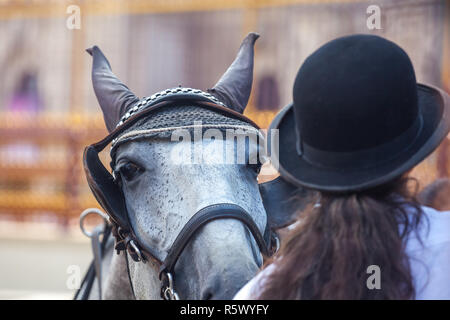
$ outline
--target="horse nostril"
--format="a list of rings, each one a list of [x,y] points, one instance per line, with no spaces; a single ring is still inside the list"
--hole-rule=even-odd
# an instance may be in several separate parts
[[[203,288],[201,288],[200,295],[201,300],[229,300],[233,298],[235,294],[239,291],[251,277],[250,275],[242,276],[242,269],[241,272],[231,274],[228,272],[220,271],[220,276],[216,276],[210,277]]]
[[[201,296],[201,300],[212,300],[213,296],[213,294],[211,290],[208,289],[204,291]]]
[[[201,289],[201,295],[200,295],[202,300],[211,300],[215,299],[220,298],[222,294],[221,290],[223,287],[222,278],[216,275],[214,276],[214,275],[207,278],[209,279],[205,282],[205,286]]]

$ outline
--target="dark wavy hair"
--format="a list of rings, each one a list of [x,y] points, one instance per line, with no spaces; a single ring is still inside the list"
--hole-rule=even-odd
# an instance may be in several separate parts
[[[418,227],[423,213],[415,197],[418,185],[417,181],[409,178],[400,178],[395,181],[368,191],[348,194],[313,193],[311,203],[318,201],[319,205],[310,205],[299,213],[297,227],[288,234],[276,258],[271,260],[276,266],[262,283],[262,291],[258,294],[257,299],[413,299],[416,294],[410,270],[409,260],[405,250],[405,238]],[[369,276],[366,269],[371,265],[378,265],[381,271],[381,289],[368,289],[366,283]],[[413,180],[415,189],[409,182]]]

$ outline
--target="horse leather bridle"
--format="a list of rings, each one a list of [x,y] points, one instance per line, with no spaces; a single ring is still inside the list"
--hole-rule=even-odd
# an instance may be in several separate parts
[[[83,159],[84,168],[88,183],[94,195],[99,203],[107,213],[112,227],[112,233],[116,240],[115,248],[118,252],[123,251],[127,252],[133,260],[145,262],[150,259],[160,265],[161,295],[163,299],[179,299],[174,287],[174,269],[179,257],[192,238],[201,227],[210,222],[217,219],[234,219],[243,222],[252,234],[263,256],[270,256],[277,250],[279,243],[276,235],[267,225],[263,235],[249,214],[242,208],[234,204],[227,203],[217,204],[205,207],[194,214],[182,229],[176,238],[164,260],[160,259],[152,248],[137,237],[129,221],[124,195],[118,183],[101,162],[98,155],[107,145],[138,120],[161,108],[169,105],[175,102],[167,97],[148,106],[143,110],[130,117],[102,140],[85,148]],[[244,121],[257,128],[259,127],[244,116],[209,100],[198,96],[192,97],[187,96],[186,100],[199,106]],[[181,100],[178,96],[176,103]]]
[[[178,295],[174,289],[174,269],[179,257],[192,238],[201,227],[210,222],[217,219],[233,219],[238,220],[245,224],[252,234],[262,254],[266,257],[272,255],[276,244],[276,235],[271,232],[268,227],[263,235],[262,235],[250,215],[242,208],[234,204],[224,203],[207,206],[203,208],[192,216],[179,233],[163,261],[159,260],[156,256],[151,254],[149,249],[145,243],[141,243],[135,235],[129,236],[119,242],[115,248],[118,250],[126,250],[133,260],[145,262],[150,259],[157,262],[159,266],[159,277],[161,281],[161,297],[167,300],[179,299]]]

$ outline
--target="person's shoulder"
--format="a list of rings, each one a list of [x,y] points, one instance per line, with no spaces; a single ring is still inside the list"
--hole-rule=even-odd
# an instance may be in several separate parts
[[[450,211],[440,211],[430,207],[425,206],[421,206],[423,212],[428,215],[432,216],[436,216],[439,218],[449,218],[450,216]]]
[[[410,259],[411,273],[415,282],[416,292],[416,299],[449,299],[450,293],[448,286],[449,276],[449,271],[447,264],[450,258],[450,211],[441,212],[433,208],[422,206],[423,214],[420,225],[416,232],[412,232],[407,242],[406,251]]]
[[[408,240],[408,244],[409,250],[415,250],[421,248],[439,245],[450,246],[450,211],[439,211],[431,207],[421,206],[421,207],[423,213],[420,224],[416,232],[412,232],[411,236]]]
[[[425,219],[430,225],[430,227],[437,228],[439,229],[444,228],[450,236],[450,232],[448,232],[450,229],[450,211],[439,211],[433,208],[424,206],[421,206],[422,211],[424,215]]]

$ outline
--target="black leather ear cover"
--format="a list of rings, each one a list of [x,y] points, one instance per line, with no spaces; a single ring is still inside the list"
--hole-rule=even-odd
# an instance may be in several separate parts
[[[305,189],[299,188],[289,183],[280,177],[264,183],[259,184],[259,189],[267,215],[269,227],[275,229],[284,227],[296,221],[298,211],[302,209],[305,205],[305,201],[298,201],[299,198],[307,199],[307,192]],[[297,196],[297,200],[293,199],[293,196]]]
[[[95,197],[103,208],[117,224],[123,228],[129,228],[129,224],[126,205],[122,190],[114,181],[114,179],[99,159],[98,152],[93,146],[90,146],[85,149],[83,159],[85,172],[88,183]]]

